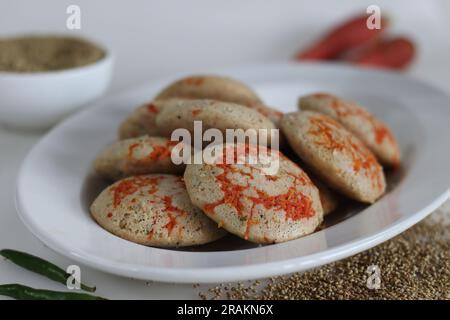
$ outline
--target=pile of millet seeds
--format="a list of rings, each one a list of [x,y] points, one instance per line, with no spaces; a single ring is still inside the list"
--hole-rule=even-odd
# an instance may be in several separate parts
[[[296,300],[311,299],[450,299],[450,201],[423,221],[393,239],[383,243],[376,247],[346,259],[319,268],[311,271],[259,281],[251,281],[243,283],[218,285],[198,294],[201,299],[238,299],[279,300],[292,299]],[[379,269],[380,281],[376,286],[374,280],[368,278],[375,273],[368,273],[368,267],[376,265]]]

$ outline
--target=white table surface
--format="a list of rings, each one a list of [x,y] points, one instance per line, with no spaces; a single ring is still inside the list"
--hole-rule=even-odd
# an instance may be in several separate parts
[[[332,23],[357,10],[366,7],[374,2],[348,0],[340,1],[339,6],[331,7],[330,1],[315,1],[316,7],[308,6],[306,1],[291,0],[285,1],[234,1],[218,2],[205,0],[191,1],[135,1],[132,7],[129,2],[93,1],[46,1],[32,2],[1,0],[0,5],[0,36],[15,33],[34,31],[65,31],[65,8],[70,4],[79,4],[82,10],[82,30],[76,32],[101,40],[115,52],[117,59],[116,70],[110,91],[114,92],[140,82],[147,81],[175,72],[195,72],[195,70],[249,62],[289,58],[302,45],[323,32],[325,21]],[[450,15],[450,2],[445,0],[427,1],[377,1],[383,10],[389,11],[394,20],[393,32],[410,34],[420,44],[418,60],[408,74],[439,86],[450,93],[450,65],[447,60],[450,55],[449,23],[446,18]],[[27,230],[17,216],[14,205],[15,178],[23,158],[43,133],[22,132],[0,126],[0,248],[13,248],[26,251],[52,261],[61,266],[68,266],[72,262],[48,249]],[[195,288],[191,285],[167,284],[134,280],[114,276],[82,266],[82,280],[97,285],[99,294],[113,299],[198,299],[198,291],[210,286]],[[17,267],[0,258],[0,283],[20,283],[35,287],[62,290],[61,286]]]

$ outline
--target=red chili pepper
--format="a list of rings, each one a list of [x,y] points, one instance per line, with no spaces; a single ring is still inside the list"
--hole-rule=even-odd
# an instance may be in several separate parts
[[[415,45],[411,40],[404,37],[400,37],[392,39],[380,41],[379,43],[362,51],[358,54],[348,58],[346,60],[352,63],[360,65],[365,65],[379,68],[398,69],[404,69],[411,63],[415,55]]]
[[[369,29],[367,26],[367,22],[368,16],[364,15],[354,18],[340,25],[327,34],[323,39],[316,43],[306,50],[300,52],[296,55],[296,59],[305,60],[321,60],[334,59],[344,52],[361,46],[376,40],[382,35],[387,25],[387,18],[381,18],[381,29]]]

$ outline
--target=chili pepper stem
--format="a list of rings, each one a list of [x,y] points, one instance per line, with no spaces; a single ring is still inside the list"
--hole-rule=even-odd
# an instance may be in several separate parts
[[[80,288],[84,291],[89,292],[94,292],[96,291],[96,287],[95,286],[93,287],[88,286],[84,284],[80,284]]]

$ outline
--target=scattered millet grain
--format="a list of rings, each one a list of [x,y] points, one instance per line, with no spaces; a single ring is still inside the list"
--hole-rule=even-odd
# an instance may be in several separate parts
[[[288,276],[271,278],[263,285],[258,281],[254,281],[247,285],[241,283],[235,284],[219,285],[198,296],[203,299],[260,299],[264,300],[277,299],[410,299],[450,299],[450,223],[444,212],[438,210],[422,222],[393,239],[371,249],[349,258],[303,273],[296,273]],[[379,289],[368,289],[367,284],[368,275],[367,268],[372,265],[377,265],[380,269],[380,277],[381,281]]]

